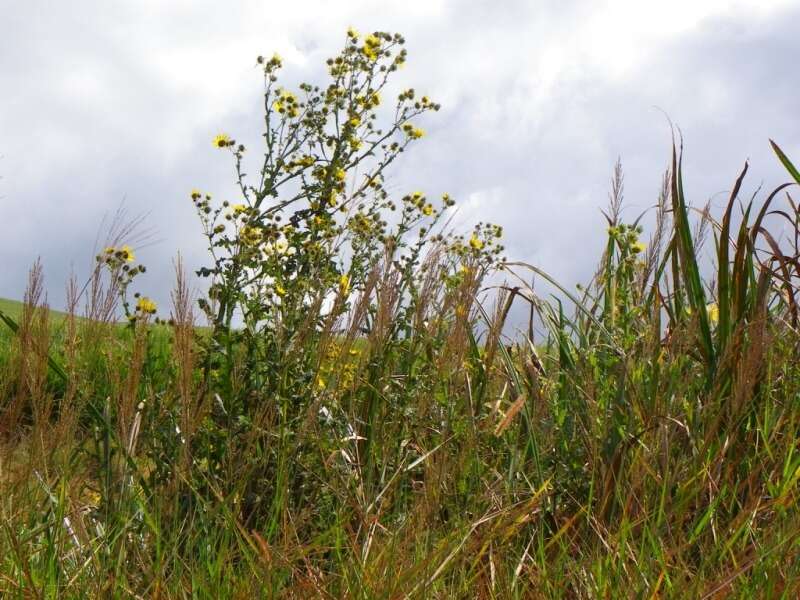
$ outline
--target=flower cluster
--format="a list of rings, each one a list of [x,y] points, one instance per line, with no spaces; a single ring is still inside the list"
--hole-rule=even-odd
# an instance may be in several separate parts
[[[425,135],[425,131],[419,127],[415,127],[413,124],[406,122],[408,123],[403,124],[403,130],[409,138],[414,139],[419,139]]]
[[[156,314],[155,304],[147,298],[148,304],[144,305],[147,310],[140,310],[138,303],[134,312],[131,309],[127,294],[129,286],[137,276],[146,272],[146,266],[135,263],[136,259],[135,253],[132,247],[128,245],[120,246],[107,246],[96,258],[99,267],[104,268],[108,271],[112,284],[116,289],[121,299],[125,315],[131,322],[147,314]],[[139,294],[135,293],[134,297],[139,299]]]
[[[297,98],[292,92],[278,88],[277,93],[277,98],[273,104],[273,109],[280,114],[293,118],[297,117],[300,112],[300,105],[298,102]]]
[[[377,31],[363,36],[350,28],[342,52],[326,61],[331,79],[324,85],[300,84],[296,94],[277,84],[282,61],[277,57],[256,60],[263,67],[265,119],[263,162],[250,178],[242,170],[243,148],[226,136],[213,141],[218,147],[232,146],[240,198],[233,202],[214,203],[210,194],[195,190],[191,192],[214,262],[198,270],[198,275],[211,278],[207,299],[200,301],[220,344],[231,335],[234,315],[242,320],[242,331],[262,345],[253,355],[263,357],[258,366],[268,380],[271,361],[284,361],[277,341],[271,347],[266,340],[287,339],[306,326],[320,332],[353,309],[371,289],[369,281],[379,263],[393,265],[402,281],[397,285],[409,291],[420,285],[421,267],[433,251],[452,255],[454,264],[468,263],[478,270],[499,258],[501,229],[482,223],[466,238],[445,232],[446,214],[455,201],[447,194],[432,200],[422,190],[396,196],[384,185],[386,169],[426,133],[420,126],[426,114],[440,110],[440,105],[411,87],[398,93],[394,107],[385,107],[388,77],[407,60],[402,36]],[[322,382],[331,380],[329,373],[319,372]]]
[[[622,223],[608,228],[608,234],[616,243],[621,250],[626,251],[631,254],[641,254],[646,248],[645,244],[639,240],[639,236],[643,230],[641,226],[633,226]]]
[[[98,259],[102,259],[106,264],[112,265],[128,263],[131,263],[135,261],[135,255],[133,249],[128,245],[124,245],[118,248],[111,246],[105,248],[103,254],[98,257]]]
[[[380,55],[382,42],[381,38],[374,34],[371,34],[365,37],[364,43],[361,49],[362,53],[371,61],[376,61]]]
[[[357,347],[351,346],[346,351],[342,344],[332,343],[327,348],[315,379],[315,387],[320,391],[325,391],[335,381],[341,391],[350,390],[355,384],[360,365],[360,358],[361,352]]]
[[[502,227],[494,224],[479,222],[474,228],[472,233],[468,239],[457,235],[454,251],[459,256],[474,259],[480,258],[490,264],[494,262],[500,262],[503,260],[500,255],[505,248],[498,242],[502,238],[503,232]]]

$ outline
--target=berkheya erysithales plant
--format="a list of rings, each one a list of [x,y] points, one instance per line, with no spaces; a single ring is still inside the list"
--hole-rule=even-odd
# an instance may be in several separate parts
[[[467,237],[447,232],[446,209],[455,203],[446,193],[434,201],[419,191],[391,195],[383,183],[388,166],[425,135],[418,122],[424,114],[439,110],[439,104],[409,88],[389,100],[389,79],[406,61],[403,36],[378,31],[362,37],[350,28],[342,52],[327,61],[329,79],[326,85],[301,84],[296,91],[278,85],[281,57],[257,58],[264,74],[264,156],[257,174],[244,173],[246,147],[222,133],[213,140],[215,146],[232,154],[240,198],[216,203],[208,193],[193,189],[191,196],[199,214],[214,262],[197,273],[211,280],[207,298],[199,301],[212,327],[205,360],[205,390],[213,399],[218,423],[247,429],[265,402],[278,407],[279,420],[286,428],[326,383],[318,374],[323,336],[335,337],[335,326],[357,303],[369,313],[381,288],[367,282],[380,265],[393,267],[397,275],[395,292],[400,306],[392,320],[396,337],[409,336],[425,259],[435,251],[450,267],[442,273],[443,283],[452,285],[470,269],[481,273],[500,257],[500,227],[480,222]],[[368,335],[371,321],[368,313],[361,334]]]

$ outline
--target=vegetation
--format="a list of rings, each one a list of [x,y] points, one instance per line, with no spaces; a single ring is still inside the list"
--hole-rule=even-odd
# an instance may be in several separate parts
[[[268,597],[326,598],[797,597],[800,586],[798,487],[800,476],[800,341],[796,287],[800,271],[800,214],[785,185],[758,200],[739,197],[746,165],[721,216],[692,211],[683,190],[680,148],[674,148],[646,245],[641,224],[621,221],[623,181],[619,165],[613,177],[607,243],[594,278],[574,294],[538,267],[502,259],[501,229],[482,223],[464,237],[448,229],[449,195],[432,201],[422,192],[393,195],[383,185],[383,173],[424,135],[417,122],[439,105],[409,89],[387,108],[390,75],[407,60],[401,36],[377,32],[363,37],[351,29],[342,53],[328,61],[330,80],[326,86],[302,85],[297,93],[276,86],[281,58],[259,58],[265,81],[264,159],[251,164],[246,148],[222,133],[213,144],[233,158],[241,199],[229,204],[196,189],[190,193],[208,243],[210,263],[197,273],[208,281],[207,294],[195,301],[179,259],[171,307],[158,319],[153,301],[133,291],[144,268],[136,263],[128,226],[114,229],[87,285],[69,284],[67,313],[55,319],[44,301],[41,269],[34,265],[23,305],[0,304],[5,331],[0,340],[0,591],[3,597]],[[514,303],[530,309],[529,333],[508,337],[506,321]],[[532,274],[560,290],[556,296],[541,295],[527,283]],[[789,224],[793,235],[779,240],[768,225],[777,219]],[[796,184],[800,174],[774,143],[776,154]],[[713,275],[703,278],[701,248],[713,256]],[[487,291],[488,276],[511,282]],[[197,328],[196,307],[205,315],[209,328]]]

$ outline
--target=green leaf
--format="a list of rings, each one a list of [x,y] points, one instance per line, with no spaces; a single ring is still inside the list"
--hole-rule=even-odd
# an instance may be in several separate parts
[[[774,141],[770,139],[770,143],[774,151],[783,165],[786,169],[792,176],[797,183],[800,184],[800,172],[793,164],[786,155],[781,149]]]

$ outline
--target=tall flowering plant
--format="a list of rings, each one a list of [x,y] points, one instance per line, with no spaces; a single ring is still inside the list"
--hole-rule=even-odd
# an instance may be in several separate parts
[[[231,431],[252,431],[255,423],[266,419],[279,420],[288,436],[326,386],[321,367],[330,356],[351,355],[336,351],[338,325],[355,311],[362,315],[358,335],[367,336],[380,320],[376,302],[390,285],[394,300],[391,336],[408,336],[423,319],[418,319],[426,260],[433,250],[449,266],[440,273],[442,285],[453,285],[497,260],[501,251],[499,227],[480,223],[468,237],[447,233],[445,215],[454,202],[447,193],[433,200],[420,190],[391,194],[384,183],[387,171],[397,158],[426,135],[419,123],[425,114],[440,110],[440,104],[412,89],[399,90],[390,101],[389,79],[407,60],[403,36],[378,31],[363,37],[350,28],[342,52],[327,60],[328,82],[322,85],[302,84],[295,90],[280,85],[281,57],[257,58],[264,77],[264,152],[256,173],[245,174],[248,149],[226,133],[215,136],[213,146],[231,154],[235,165],[238,199],[218,202],[208,193],[193,189],[191,199],[198,212],[213,261],[197,273],[210,280],[207,296],[199,302],[211,325],[203,373],[205,393],[214,399],[210,431],[219,438],[205,447],[230,448]],[[375,279],[378,269],[391,270],[392,276]]]

